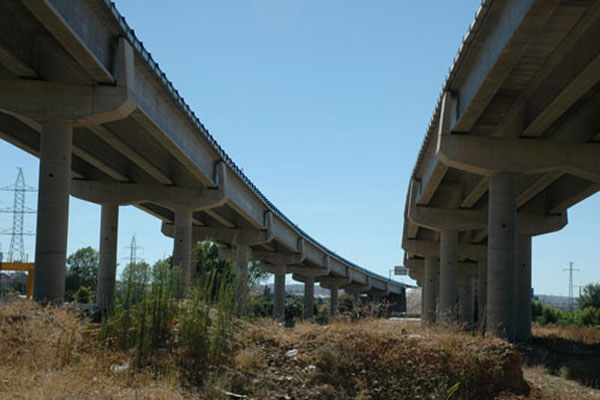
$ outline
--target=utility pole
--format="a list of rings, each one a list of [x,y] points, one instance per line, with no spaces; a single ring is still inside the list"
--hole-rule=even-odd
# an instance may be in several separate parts
[[[33,187],[26,185],[22,169],[19,166],[17,178],[14,184],[6,187],[0,188],[3,191],[10,191],[14,193],[13,200],[13,208],[7,207],[0,210],[3,213],[12,213],[13,217],[12,229],[0,231],[0,234],[11,236],[11,240],[8,253],[7,262],[27,262],[27,255],[25,254],[24,237],[34,235],[33,233],[24,230],[24,218],[25,214],[37,213],[36,211],[25,206],[25,193],[37,191]]]
[[[137,251],[140,247],[137,245],[136,240],[135,234],[134,234],[131,239],[130,246],[126,247],[130,252],[130,265],[134,265],[137,261]]]
[[[569,311],[573,313],[573,272],[576,271],[581,271],[578,269],[573,268],[573,262],[569,262],[569,268],[563,269],[563,271],[568,271],[569,273]]]

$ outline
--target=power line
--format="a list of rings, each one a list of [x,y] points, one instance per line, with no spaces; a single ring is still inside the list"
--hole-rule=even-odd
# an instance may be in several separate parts
[[[22,168],[18,167],[18,174],[14,184],[0,189],[4,191],[12,191],[14,194],[13,203],[13,207],[1,208],[0,212],[5,213],[12,213],[13,217],[12,229],[0,231],[0,234],[7,235],[11,235],[11,240],[8,253],[8,262],[27,262],[27,256],[25,253],[24,236],[33,236],[34,233],[24,230],[24,220],[25,214],[32,213],[36,213],[36,211],[30,208],[25,206],[25,193],[37,191],[33,187],[26,185],[23,173]]]
[[[132,265],[136,264],[137,260],[137,251],[139,250],[143,250],[143,248],[142,247],[137,245],[136,238],[135,234],[134,233],[131,240],[130,245],[125,248],[130,251],[129,261],[130,265]]]
[[[573,262],[569,262],[569,268],[566,268],[562,270],[564,271],[568,271],[569,273],[569,296],[568,294],[569,302],[569,311],[573,313],[573,272],[575,271],[579,272],[581,270],[573,268]]]

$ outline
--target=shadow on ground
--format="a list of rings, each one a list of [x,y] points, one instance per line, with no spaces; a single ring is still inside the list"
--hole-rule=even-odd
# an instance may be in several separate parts
[[[518,346],[523,358],[523,364],[530,367],[539,366],[543,366],[550,374],[557,375],[570,380],[574,380],[586,386],[594,388],[600,388],[600,343],[591,344],[587,344],[577,341],[556,336],[543,336],[541,337],[534,337],[528,342]]]

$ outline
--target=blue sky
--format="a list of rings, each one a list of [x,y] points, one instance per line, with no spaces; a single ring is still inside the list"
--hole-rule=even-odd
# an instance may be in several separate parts
[[[408,180],[448,68],[479,5],[479,0],[414,2],[392,0],[375,2],[347,0],[330,1],[264,0],[199,2],[195,1],[117,0],[116,5],[180,93],[227,152],[271,201],[307,232],[328,247],[352,261],[387,276],[390,268],[401,263],[402,216]],[[534,238],[534,286],[537,293],[567,294],[567,274],[561,270],[572,260],[581,271],[574,276],[576,285],[598,280],[595,248],[600,220],[600,199],[598,194],[570,210],[570,224],[560,232]],[[173,241],[160,235],[160,221],[132,207],[120,207],[119,260],[125,264],[126,248],[134,233],[143,249],[139,253],[150,263],[171,253]],[[84,245],[98,246],[100,208],[93,204],[71,199],[69,253]],[[0,140],[0,186],[11,185],[16,176],[16,166],[23,166],[27,182],[37,187],[38,160]],[[11,193],[0,192],[0,208],[12,205]],[[0,229],[10,227],[11,216],[0,214]],[[25,226],[35,232],[35,216],[28,216]],[[31,258],[34,250],[33,238],[27,238],[26,246]],[[8,251],[9,237],[0,235],[3,250]],[[30,196],[28,205],[35,208],[35,196]]]

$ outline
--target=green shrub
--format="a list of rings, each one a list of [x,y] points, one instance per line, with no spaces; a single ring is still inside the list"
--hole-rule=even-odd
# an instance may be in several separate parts
[[[91,287],[85,286],[80,286],[77,290],[73,295],[74,302],[86,304],[91,303],[94,301],[94,296]]]
[[[150,272],[147,268],[138,270],[130,269],[127,275],[128,279],[114,307],[103,315],[100,336],[106,343],[123,351],[131,351],[138,368],[150,367],[159,372],[153,363],[159,350],[163,349],[177,358],[185,377],[193,383],[203,375],[201,371],[211,364],[219,364],[232,353],[235,317],[234,280],[224,273],[214,270],[201,275],[187,297],[183,299],[179,298],[179,288],[180,274],[179,268],[171,266],[167,259],[156,263]]]
[[[575,315],[575,324],[582,326],[600,326],[600,308],[590,306],[578,311]]]

